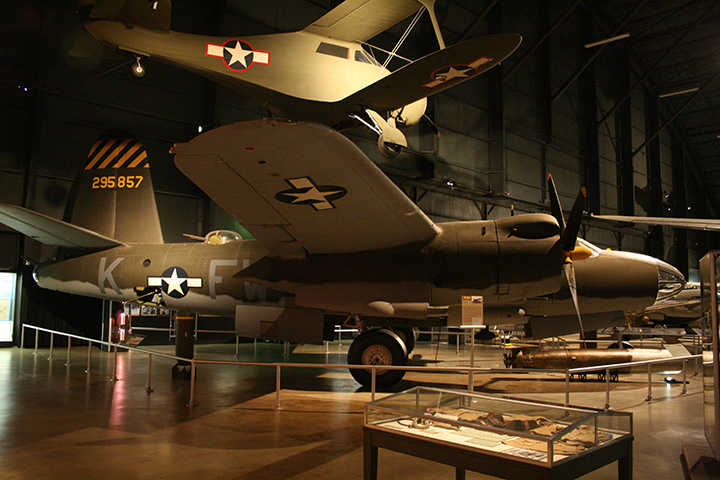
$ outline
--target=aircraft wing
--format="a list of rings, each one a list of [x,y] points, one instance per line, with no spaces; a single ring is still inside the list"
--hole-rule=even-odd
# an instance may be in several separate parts
[[[368,40],[391,27],[419,10],[423,6],[416,0],[346,0],[303,30],[306,32],[346,41],[357,42],[363,42]]]
[[[46,245],[76,248],[99,249],[107,249],[125,244],[88,230],[56,219],[15,205],[0,204],[0,222]]]
[[[677,218],[661,217],[622,216],[611,215],[591,215],[594,218],[611,221],[624,222],[631,224],[639,224],[663,226],[701,230],[720,231],[720,220],[714,219]]]
[[[496,34],[481,37],[463,42],[429,54],[399,69],[341,101],[381,112],[394,110],[463,82],[492,68],[513,53],[521,43],[522,37],[517,34]]]
[[[425,245],[435,237],[437,229],[431,220],[348,139],[330,127],[321,124],[264,119],[232,124],[209,131],[186,143],[174,146],[175,162],[179,169],[203,190],[221,207],[276,255],[287,256],[352,252]]]

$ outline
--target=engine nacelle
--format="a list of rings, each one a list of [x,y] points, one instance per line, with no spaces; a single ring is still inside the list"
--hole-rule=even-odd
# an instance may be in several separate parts
[[[401,108],[391,112],[390,116],[395,119],[398,126],[411,126],[417,124],[422,118],[425,113],[427,105],[427,98],[423,98]]]

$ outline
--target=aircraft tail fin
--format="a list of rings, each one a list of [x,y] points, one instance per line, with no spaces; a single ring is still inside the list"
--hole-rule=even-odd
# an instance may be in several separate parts
[[[109,131],[102,135],[93,146],[88,156],[86,165],[80,174],[76,187],[75,202],[69,206],[72,212],[70,223],[123,243],[164,243],[152,183],[147,155],[142,143],[125,132],[117,131]]]
[[[100,20],[107,20],[118,21],[128,25],[134,25],[158,31],[163,31],[165,32],[170,30],[171,7],[171,0],[98,0],[90,14],[90,17]]]

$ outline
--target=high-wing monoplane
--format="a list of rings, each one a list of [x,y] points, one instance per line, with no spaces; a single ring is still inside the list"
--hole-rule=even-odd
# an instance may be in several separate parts
[[[163,244],[151,194],[149,172],[127,138],[99,142],[90,154],[72,220],[75,226],[16,206],[0,205],[0,221],[42,242],[59,247],[54,255],[38,264],[34,274],[40,287],[118,301],[128,301],[151,292],[158,293],[168,308],[235,317],[238,335],[302,343],[321,343],[329,329],[328,317],[356,318],[363,331],[353,342],[348,353],[349,363],[405,365],[413,346],[412,327],[462,325],[463,297],[483,296],[485,325],[528,324],[531,335],[541,337],[580,331],[575,314],[581,313],[586,331],[623,321],[623,312],[641,309],[681,289],[685,280],[675,268],[657,259],[639,254],[602,250],[577,237],[584,198],[580,194],[566,225],[557,196],[552,194],[552,215],[536,213],[495,220],[434,223],[350,140],[324,124],[266,119],[221,126],[174,148],[176,166],[256,237],[247,241],[231,234],[214,232],[201,243]],[[376,378],[379,386],[400,381],[404,372],[390,369]],[[352,369],[353,376],[363,384],[371,381],[367,370]]]
[[[273,113],[285,118],[317,121],[341,130],[363,124],[378,134],[378,146],[383,154],[390,157],[397,155],[408,142],[398,127],[414,125],[424,116],[427,97],[484,72],[501,62],[518,47],[522,38],[516,34],[495,34],[445,47],[434,12],[434,0],[347,0],[302,30],[294,32],[254,36],[216,37],[187,34],[170,30],[170,0],[99,0],[85,26],[94,37],[138,57],[133,69],[136,74],[145,74],[140,58],[150,57],[197,73],[261,102]],[[392,73],[363,47],[366,41],[425,7],[429,13],[437,35],[440,49],[404,66]]]

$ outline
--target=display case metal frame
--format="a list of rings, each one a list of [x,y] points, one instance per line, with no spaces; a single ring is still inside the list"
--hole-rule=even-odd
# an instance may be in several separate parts
[[[574,479],[614,462],[618,461],[618,478],[625,480],[632,478],[632,413],[579,408],[488,396],[471,392],[418,387],[366,404],[364,431],[364,480],[376,480],[378,469],[378,449],[382,448],[456,467],[456,479],[464,479],[466,469],[502,478],[513,479]],[[461,399],[458,406],[479,409],[489,404],[506,406],[509,413],[527,408],[534,411],[540,410],[559,416],[570,413],[571,421],[554,435],[543,437],[536,434],[453,420],[424,413],[427,409],[420,396],[434,393],[441,395],[454,395]],[[450,429],[473,429],[500,436],[523,438],[548,442],[547,458],[528,458],[515,453],[502,452],[466,442],[449,440],[447,436],[440,435],[434,437],[413,428],[397,428],[401,421],[446,423]],[[596,441],[594,445],[578,453],[559,455],[553,453],[553,446],[557,440],[585,424],[594,425]],[[597,441],[598,419],[603,416],[612,417],[624,424],[625,428],[613,431],[610,439],[601,443]],[[397,401],[400,396],[413,396],[417,399],[413,408],[397,408]]]

